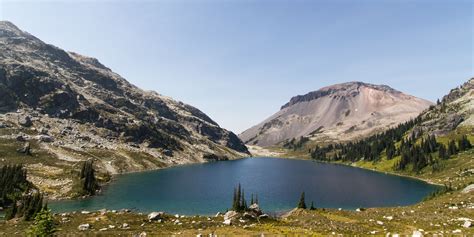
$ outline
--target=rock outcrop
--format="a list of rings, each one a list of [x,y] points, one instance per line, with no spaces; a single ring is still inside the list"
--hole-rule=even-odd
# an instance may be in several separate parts
[[[474,78],[472,78],[462,85],[453,89],[437,103],[437,105],[430,107],[431,108],[420,116],[423,118],[423,123],[414,127],[414,132],[422,131],[423,132],[436,135],[446,135],[455,130],[459,127],[463,127],[471,131],[474,126]]]

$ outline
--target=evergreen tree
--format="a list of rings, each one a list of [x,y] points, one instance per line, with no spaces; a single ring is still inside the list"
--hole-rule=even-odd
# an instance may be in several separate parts
[[[239,183],[238,187],[234,189],[233,201],[232,208],[233,211],[240,212],[248,210],[248,205],[245,196],[244,190]],[[252,194],[252,198],[253,200],[253,196]],[[257,200],[256,200],[254,201],[259,201]]]
[[[24,192],[28,191],[33,185],[27,180],[27,173],[26,169],[24,169],[23,165],[13,165],[11,166],[7,165],[0,168],[0,207],[6,208],[12,204],[16,200],[20,199]]]
[[[310,210],[316,210],[316,208],[314,206],[313,200],[311,203]]]
[[[299,202],[297,207],[299,208],[306,209],[307,207],[305,201],[305,192],[301,192],[303,193],[301,194]]]
[[[9,220],[15,218],[17,214],[18,210],[17,206],[16,201],[15,201],[10,208],[7,209],[5,213],[5,217],[3,217],[7,220]]]
[[[448,145],[448,156],[456,155],[458,152],[456,145],[454,140],[451,140]]]
[[[461,139],[458,142],[458,146],[460,151],[463,151],[468,150],[472,148],[472,145],[466,135],[463,135]]]
[[[241,211],[242,204],[241,202],[242,198],[241,185],[239,182],[237,192],[237,210],[235,211]]]
[[[93,161],[91,160],[87,160],[89,161],[84,162],[80,173],[80,177],[82,181],[83,185],[83,192],[87,195],[94,195],[98,187],[98,185],[95,176],[95,171],[93,167]]]
[[[41,193],[37,192],[31,195],[27,195],[23,197],[22,203],[19,208],[18,215],[19,213],[21,218],[22,216],[24,220],[29,221],[33,219],[35,217],[36,213],[40,212],[43,206],[43,196]]]
[[[37,192],[23,196],[19,202],[15,201],[13,205],[8,209],[7,209],[5,217],[7,220],[21,217],[25,220],[28,221],[32,220],[38,212],[40,212],[43,207],[43,195],[38,192]]]
[[[396,152],[396,148],[393,142],[389,141],[386,150],[386,155],[388,160],[390,160],[395,156]]]
[[[446,146],[444,144],[440,144],[439,146],[438,155],[439,158],[444,160],[449,159],[448,152],[447,154]]]
[[[248,210],[248,206],[245,198],[244,190],[242,188],[242,197],[240,210],[243,211],[244,211]]]
[[[53,236],[53,235],[56,231],[55,224],[51,210],[50,210],[46,207],[44,207],[40,212],[36,214],[35,218],[34,223],[26,232],[27,236],[40,237],[46,237]]]
[[[235,187],[234,190],[233,201],[232,210],[237,211],[239,210],[239,199],[237,195],[237,190]]]

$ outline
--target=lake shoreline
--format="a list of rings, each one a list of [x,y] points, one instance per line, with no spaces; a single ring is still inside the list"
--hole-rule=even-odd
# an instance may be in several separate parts
[[[443,184],[437,183],[433,181],[419,177],[411,175],[406,174],[402,174],[394,172],[380,171],[381,170],[372,169],[364,167],[356,166],[351,163],[337,162],[324,161],[316,160],[311,159],[302,157],[288,157],[290,156],[283,157],[279,157],[269,156],[265,157],[257,156],[252,156],[252,158],[268,158],[281,159],[300,160],[304,160],[328,164],[339,165],[366,170],[367,170],[379,173],[392,175],[409,178],[414,179],[425,182],[425,183],[437,186],[442,187],[445,185]]]
[[[170,169],[160,168],[160,169],[117,174],[106,184],[98,195],[76,198],[76,199],[51,200],[51,204],[56,207],[54,212],[91,211],[91,210],[109,209],[109,210],[131,209],[134,212],[164,211],[168,213],[180,213],[180,214],[213,216],[215,213],[224,211],[227,208],[226,203],[230,192],[228,187],[242,183],[244,184],[244,188],[250,187],[251,192],[262,194],[262,198],[268,204],[262,208],[278,217],[292,210],[292,204],[302,190],[309,193],[310,198],[317,201],[318,207],[330,210],[344,209],[343,210],[353,211],[358,208],[386,208],[387,207],[409,206],[421,202],[424,194],[399,194],[404,193],[403,186],[396,185],[393,190],[383,188],[380,190],[374,187],[385,187],[382,184],[394,178],[378,178],[380,175],[391,175],[366,169],[351,169],[360,167],[336,168],[341,165],[307,159],[260,157],[261,158],[249,157],[245,159],[232,160],[237,164],[231,164],[231,162],[205,162],[205,163],[176,165],[178,166],[166,167]],[[357,187],[343,180],[351,180],[351,176],[338,175],[339,172],[363,179],[358,185],[374,185],[372,189],[381,194],[390,195],[382,199],[367,200]],[[179,201],[171,197],[182,197],[187,192],[197,193],[209,189],[208,180],[203,182],[201,177],[222,180],[212,184],[212,189],[206,192],[213,194],[203,199],[203,195],[183,202],[182,198]],[[351,201],[341,198],[340,200],[327,199],[326,194],[332,192],[331,190],[340,190],[341,187],[344,192],[359,193],[354,200]],[[330,178],[327,175],[331,174],[342,179],[335,179],[334,182],[310,182],[306,187],[291,188],[294,186],[291,184],[295,182],[301,183],[306,178]],[[159,190],[151,204],[149,200],[142,200],[135,195],[128,195],[137,193],[137,196],[144,187],[147,190]],[[296,179],[284,182],[272,182],[279,177],[279,170],[296,171]],[[421,186],[430,185],[424,181],[405,176],[407,184]],[[222,176],[228,177],[227,169],[238,172],[232,175],[234,178],[230,181]],[[123,175],[151,173],[149,175],[133,175],[117,181]],[[215,198],[212,205],[204,204],[209,197]],[[216,194],[214,185],[220,186],[219,190],[226,190]],[[260,184],[250,185],[257,176]],[[332,167],[319,166],[317,163],[331,165]],[[220,173],[220,176],[209,176],[210,173]],[[168,194],[164,196],[158,193],[165,191]],[[273,172],[261,172],[262,170],[269,169]],[[189,180],[201,180],[198,184]],[[166,172],[156,172],[157,170],[168,170]],[[119,186],[109,186],[118,182]],[[176,191],[176,187],[181,187],[181,191]],[[141,202],[148,202],[149,204],[136,204]],[[174,182],[176,177],[182,181]],[[426,196],[432,191],[426,190]],[[127,191],[120,191],[123,186]],[[103,202],[116,203],[111,205]],[[435,187],[425,189],[435,190]],[[295,163],[296,160],[305,161]],[[298,174],[305,174],[300,178]],[[187,176],[189,179],[180,179]],[[138,188],[132,187],[139,184]],[[195,187],[200,187],[198,192]],[[333,189],[333,187],[339,187],[339,189]],[[280,190],[275,193],[274,190]]]

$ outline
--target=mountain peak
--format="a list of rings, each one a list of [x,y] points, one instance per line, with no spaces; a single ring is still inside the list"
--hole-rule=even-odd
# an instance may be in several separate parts
[[[11,22],[9,21],[0,21],[0,29],[12,29],[20,31],[20,29],[15,25]]]
[[[402,93],[386,85],[378,85],[357,81],[353,81],[351,82],[347,82],[324,87],[318,90],[310,92],[304,95],[299,95],[291,98],[289,102],[282,106],[281,109],[284,109],[295,104],[302,102],[306,102],[314,100],[319,98],[325,96],[336,94],[340,96],[354,96],[359,93],[361,87],[368,88],[376,90],[381,91],[392,93]]]
[[[381,90],[388,90],[395,91],[394,89],[386,85],[379,85],[368,83],[363,82],[359,81],[350,81],[352,82],[348,82],[336,84],[330,86],[324,87],[318,90],[342,90],[357,89],[360,87],[364,87],[376,89]]]
[[[11,22],[7,21],[0,21],[0,37],[22,37],[31,36],[31,35],[25,32],[20,29],[15,25]]]
[[[240,134],[240,138],[250,145],[271,146],[292,138],[297,138],[304,136],[314,140],[333,141],[339,142],[348,139],[353,139],[370,134],[376,131],[382,131],[388,127],[397,125],[419,115],[422,111],[428,108],[432,103],[403,93],[385,85],[377,85],[356,81],[327,86],[303,95],[295,96],[276,113],[264,121]]]
[[[0,25],[0,93],[3,97],[0,101],[0,123],[9,124],[13,129],[21,128],[17,119],[27,117],[34,121],[31,125],[37,132],[46,127],[55,129],[49,129],[48,136],[55,138],[52,147],[65,146],[84,151],[106,147],[115,151],[124,150],[137,152],[153,158],[156,163],[160,162],[167,165],[182,163],[205,162],[209,156],[224,159],[230,159],[247,154],[247,148],[235,134],[218,126],[212,119],[198,109],[191,106],[160,95],[156,93],[149,93],[131,84],[125,79],[102,64],[97,59],[66,51],[48,44],[21,30],[10,22],[2,21]],[[150,166],[135,164],[143,169],[152,168]],[[76,139],[87,136],[86,140]],[[99,161],[102,166],[105,161]],[[136,169],[132,165],[129,169]]]

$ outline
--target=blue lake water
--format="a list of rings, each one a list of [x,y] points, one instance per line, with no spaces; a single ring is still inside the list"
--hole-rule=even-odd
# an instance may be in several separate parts
[[[130,209],[143,212],[160,211],[190,215],[209,215],[224,211],[231,207],[233,190],[240,182],[249,201],[251,193],[258,194],[259,202],[264,211],[271,212],[277,212],[289,210],[295,207],[302,191],[306,192],[307,205],[314,201],[315,206],[321,208],[334,208],[353,209],[361,207],[376,207],[410,205],[421,201],[425,196],[434,191],[437,187],[418,180],[375,172],[367,170],[340,165],[322,163],[306,160],[297,160],[270,158],[248,158],[240,160],[216,162],[182,166],[153,171],[120,175],[99,195],[91,198],[76,200],[61,201],[49,203],[50,208],[58,212],[79,210],[118,209]]]

